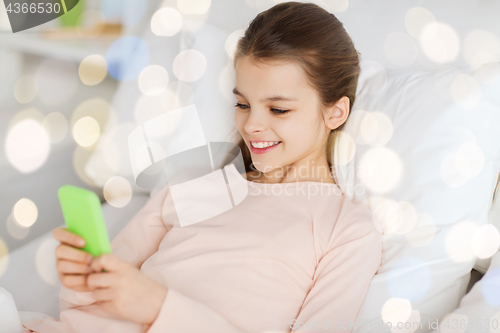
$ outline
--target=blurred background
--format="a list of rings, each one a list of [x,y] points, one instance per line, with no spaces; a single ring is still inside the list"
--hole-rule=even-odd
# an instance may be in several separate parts
[[[107,68],[104,58],[107,48],[120,36],[121,30],[120,16],[112,13],[105,17],[98,11],[100,4],[93,1],[81,1],[73,11],[82,15],[65,27],[62,17],[22,32],[12,33],[3,2],[0,6],[0,114],[1,133],[0,166],[0,181],[2,185],[0,211],[2,221],[0,234],[5,247],[12,250],[47,230],[60,224],[62,218],[56,195],[57,188],[66,183],[71,183],[89,188],[93,186],[82,173],[81,164],[95,144],[100,132],[97,126],[103,126],[109,115],[111,98],[117,87],[117,81],[107,74]],[[72,134],[76,121],[92,113],[96,130],[93,138],[79,139]],[[84,24],[101,24],[108,21],[113,22],[115,29],[111,32],[84,30]],[[84,125],[81,130],[88,131],[90,125]]]
[[[52,256],[55,244],[33,241],[64,223],[56,190],[66,183],[94,190],[107,207],[122,212],[116,232],[128,222],[150,195],[150,190],[135,186],[127,146],[128,134],[142,123],[160,114],[192,103],[196,105],[207,141],[235,141],[232,55],[237,41],[253,17],[283,0],[81,0],[68,14],[28,30],[12,33],[4,2],[0,4],[0,286],[16,265],[28,265],[30,274],[49,286],[58,286],[57,277],[44,267],[53,267]],[[500,61],[500,27],[496,13],[500,12],[500,1],[463,0],[420,1],[319,0],[312,1],[339,17],[361,55],[364,73],[394,68],[409,70],[434,70],[447,67],[465,67],[476,69],[487,63]],[[23,246],[35,246],[38,254],[24,263],[13,263],[10,255]],[[29,310],[39,310],[57,317],[58,311],[50,312],[32,303]],[[20,308],[27,307],[21,295],[15,295]],[[491,76],[478,73],[476,80],[491,80]],[[489,69],[498,76],[498,66]]]
[[[0,4],[0,138],[2,145],[0,151],[0,214],[2,222],[0,228],[0,254],[14,250],[30,240],[63,222],[56,191],[62,185],[67,183],[95,190],[102,200],[106,200],[116,207],[123,207],[127,200],[116,198],[138,192],[148,192],[134,186],[127,151],[120,150],[113,143],[127,141],[127,135],[135,126],[158,114],[191,102],[193,98],[190,84],[206,72],[206,64],[196,69],[189,66],[183,71],[183,60],[203,61],[203,55],[199,52],[178,57],[177,70],[171,66],[180,49],[180,31],[187,32],[200,29],[210,14],[210,9],[219,11],[227,5],[226,22],[232,23],[237,19],[231,11],[229,0],[212,4],[208,1],[156,1],[80,0],[77,6],[65,15],[42,25],[16,33],[12,33],[5,8]],[[91,156],[107,137],[104,159],[97,161],[93,170],[84,170]],[[120,83],[124,83],[119,98],[114,98]],[[225,22],[219,20],[219,26],[223,27]]]

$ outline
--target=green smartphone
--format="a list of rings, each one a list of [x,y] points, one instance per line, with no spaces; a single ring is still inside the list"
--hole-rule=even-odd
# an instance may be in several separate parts
[[[111,253],[111,247],[104,219],[101,208],[101,204],[97,195],[93,191],[70,185],[64,185],[58,189],[58,195],[64,217],[68,230],[84,238],[86,242],[85,246],[81,249],[91,254],[96,257],[104,253]]]

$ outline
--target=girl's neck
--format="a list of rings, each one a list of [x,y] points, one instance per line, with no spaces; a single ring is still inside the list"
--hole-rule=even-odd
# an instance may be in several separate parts
[[[285,183],[309,181],[324,183],[329,183],[336,184],[332,177],[328,163],[326,160],[319,163],[315,161],[314,163],[310,162],[298,163],[288,166],[278,167],[268,172],[262,172],[258,170],[252,171],[247,173],[247,180],[259,183]]]

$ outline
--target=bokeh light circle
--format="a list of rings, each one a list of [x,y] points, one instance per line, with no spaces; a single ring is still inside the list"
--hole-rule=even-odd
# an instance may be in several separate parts
[[[31,227],[36,221],[38,217],[38,210],[36,205],[31,199],[23,198],[16,202],[13,208],[12,212],[12,216],[14,220],[18,225],[22,227],[27,228]]]
[[[36,81],[34,77],[30,75],[26,75],[19,78],[16,82],[14,88],[14,95],[16,99],[19,103],[24,104],[31,102],[36,96],[38,92],[38,86]]]
[[[10,214],[7,219],[6,224],[6,228],[10,236],[16,239],[22,240],[23,239],[29,234],[30,228],[26,228],[21,226],[17,223],[16,222],[12,216],[12,214]]]
[[[500,234],[497,228],[489,223],[478,228],[473,235],[471,242],[472,249],[477,257],[481,259],[489,258],[499,251],[500,245]]]
[[[87,147],[92,145],[96,143],[100,136],[100,128],[98,122],[93,118],[89,116],[80,118],[73,127],[73,132],[72,130],[73,137],[78,144],[83,147]]]
[[[152,15],[150,26],[153,33],[158,36],[173,36],[181,30],[183,22],[183,18],[181,14],[177,10],[173,8],[161,8]]]
[[[380,194],[389,192],[395,188],[399,183],[403,174],[403,165],[399,156],[391,149],[387,147],[374,147],[367,151],[361,158],[359,167],[361,168],[360,177],[364,185],[370,190]]]
[[[50,142],[48,134],[39,122],[29,118],[19,122],[10,128],[7,134],[5,142],[5,150],[7,159],[11,165],[21,172],[28,173],[35,171],[43,165],[47,159],[50,152]]]
[[[457,33],[450,25],[440,22],[427,24],[422,31],[420,42],[425,55],[431,60],[437,63],[444,63],[453,61],[457,58],[460,50],[460,40]]]
[[[384,323],[390,323],[392,327],[397,327],[397,323],[404,323],[410,317],[412,310],[411,302],[407,299],[401,298],[389,298],[384,304],[382,308],[382,313],[381,313]]]
[[[354,158],[356,151],[356,145],[350,134],[349,134],[344,131],[336,131],[335,133],[334,144],[335,146],[333,150],[333,164],[336,166],[342,166],[346,165]]]
[[[120,208],[126,206],[130,201],[132,197],[132,188],[129,182],[125,178],[118,176],[114,176],[109,179],[105,184],[103,190],[103,194],[105,199],[111,206]]]
[[[179,80],[187,82],[193,82],[201,78],[206,71],[207,63],[205,56],[200,52],[196,50],[191,49],[180,52],[175,58],[173,64],[173,70],[174,74]]]
[[[152,65],[147,67],[141,72],[139,76],[138,83],[140,89],[143,94],[150,96],[154,96],[162,94],[167,88],[169,83],[169,75],[167,71],[164,67],[157,65]]]
[[[82,82],[86,85],[96,85],[100,83],[105,77],[107,73],[107,68],[106,61],[104,57],[100,55],[90,55],[85,58],[81,61],[79,68],[79,76]]]
[[[446,251],[453,261],[460,263],[466,262],[475,259],[475,254],[472,245],[472,238],[478,228],[473,221],[465,220],[450,227],[447,233],[445,241]]]
[[[496,62],[500,61],[500,39],[493,32],[482,29],[474,29],[465,36],[463,50],[466,61],[470,64],[472,69],[476,69],[489,62]]]
[[[167,89],[161,96],[161,103],[164,110],[168,112],[184,106],[186,106],[194,103],[194,92],[190,84],[180,81],[176,81],[171,83],[170,83]]]
[[[0,237],[0,277],[3,275],[8,265],[9,261],[9,251],[7,246],[4,240]]]
[[[233,31],[227,38],[225,44],[225,49],[226,53],[231,60],[233,60],[235,51],[236,51],[237,45],[238,42],[240,38],[244,36],[245,31],[241,29],[240,29]]]
[[[402,227],[404,215],[402,208],[395,200],[381,196],[371,196],[368,200],[368,205],[377,221],[379,222],[384,234],[389,234],[393,233]]]
[[[425,27],[429,25],[435,28],[432,24],[436,23],[436,20],[434,16],[430,11],[425,8],[421,7],[414,7],[409,9],[406,13],[405,18],[405,26],[407,31],[410,35],[416,39],[421,39],[427,36],[422,36],[422,32]]]
[[[51,143],[56,143],[62,141],[68,133],[68,122],[65,116],[58,112],[52,112],[43,119],[42,125],[48,134],[49,135],[49,139]]]
[[[359,128],[361,137],[362,137],[364,143],[370,144],[372,146],[383,146],[389,142],[391,138],[393,133],[393,129],[392,122],[388,116],[381,112],[373,111],[365,114]]]
[[[132,175],[132,169],[130,163],[128,144],[128,139],[131,132],[138,126],[134,123],[126,122],[118,125],[111,129],[111,131],[102,138],[103,144],[102,143],[103,156],[107,166],[117,175],[126,176]]]
[[[60,284],[58,277],[56,266],[56,260],[55,251],[60,242],[52,238],[48,238],[43,240],[36,250],[35,261],[37,272],[42,279],[48,284],[51,285],[56,286]]]

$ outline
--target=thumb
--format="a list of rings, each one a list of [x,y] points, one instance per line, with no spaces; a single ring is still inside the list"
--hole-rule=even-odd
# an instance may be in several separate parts
[[[103,270],[112,272],[113,271],[117,271],[121,269],[124,265],[124,262],[116,256],[110,253],[104,253],[93,259],[91,265],[90,265],[94,272],[100,272]]]

